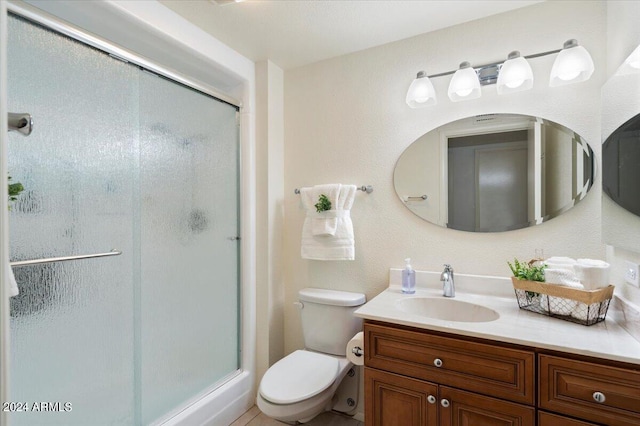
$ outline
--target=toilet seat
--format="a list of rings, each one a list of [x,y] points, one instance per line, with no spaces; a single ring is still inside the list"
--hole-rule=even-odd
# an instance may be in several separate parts
[[[269,368],[261,380],[259,392],[264,399],[275,404],[291,404],[308,399],[323,392],[333,384],[338,374],[340,365],[336,358],[322,354],[303,350],[297,350],[279,361]]]

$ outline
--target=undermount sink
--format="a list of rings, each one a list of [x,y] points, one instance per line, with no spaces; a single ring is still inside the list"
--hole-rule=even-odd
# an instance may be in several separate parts
[[[397,306],[401,311],[434,319],[458,322],[488,322],[496,320],[499,318],[498,312],[484,306],[476,304],[448,298],[422,297],[415,297],[398,300]]]

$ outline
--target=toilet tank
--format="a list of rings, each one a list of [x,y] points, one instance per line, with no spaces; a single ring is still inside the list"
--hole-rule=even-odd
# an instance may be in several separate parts
[[[341,356],[346,356],[346,344],[356,333],[362,330],[362,320],[353,315],[354,311],[360,306],[366,302],[366,295],[358,293],[312,288],[306,288],[299,291],[299,299],[301,306],[302,327],[306,349]]]

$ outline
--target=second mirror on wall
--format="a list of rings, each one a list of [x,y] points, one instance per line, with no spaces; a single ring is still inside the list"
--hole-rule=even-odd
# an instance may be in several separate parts
[[[594,157],[592,149],[580,136],[566,127],[543,118],[514,114],[487,114],[467,118],[443,125],[421,136],[405,150],[398,160],[394,172],[394,187],[401,200],[409,210],[425,220],[444,227],[471,232],[493,232],[506,231],[536,225],[559,215],[572,207],[586,196],[594,181]]]

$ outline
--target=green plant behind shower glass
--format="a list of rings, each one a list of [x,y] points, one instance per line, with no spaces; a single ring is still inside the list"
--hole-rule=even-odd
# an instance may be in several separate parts
[[[11,182],[12,179],[10,175],[8,175],[8,198],[9,202],[13,202],[16,201],[18,196],[24,189],[23,185],[20,182],[12,183]]]

